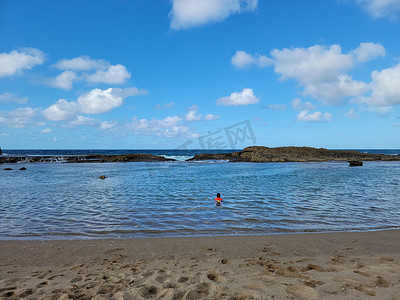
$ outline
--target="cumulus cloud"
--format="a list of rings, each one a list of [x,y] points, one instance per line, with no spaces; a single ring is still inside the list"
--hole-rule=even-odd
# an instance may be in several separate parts
[[[73,84],[73,82],[77,79],[77,75],[75,72],[71,71],[64,71],[55,78],[48,81],[50,86],[61,88],[66,90],[70,90],[72,88]]]
[[[311,103],[312,102],[307,102],[303,103],[302,99],[296,98],[292,100],[291,105],[292,103],[292,108],[296,110],[312,110],[316,109],[316,106]]]
[[[185,115],[185,120],[188,121],[198,121],[202,119],[202,115],[197,113],[197,111],[191,110]]]
[[[47,120],[56,121],[62,121],[66,120],[71,119],[78,113],[79,109],[77,102],[68,102],[67,100],[63,99],[59,99],[56,103],[47,108],[42,111],[42,113]]]
[[[343,98],[349,97],[353,97],[361,95],[368,91],[368,84],[361,81],[357,81],[353,80],[351,76],[347,75],[339,75],[336,80],[328,82],[318,82],[304,86],[303,95],[307,96],[311,96],[326,105],[336,105],[341,104]]]
[[[20,98],[13,94],[9,93],[2,93],[4,94],[0,94],[0,103],[11,102],[22,104],[27,102],[28,98],[29,97],[26,97]]]
[[[147,91],[134,88],[118,89],[120,88],[110,88],[105,90],[95,89],[78,97],[77,101],[69,102],[63,99],[58,100],[57,102],[44,110],[42,112],[46,119],[54,121],[64,121],[73,119],[76,115],[81,113],[90,114],[101,114],[109,111],[122,105],[124,99],[130,96],[147,94]]]
[[[263,55],[255,54],[257,55],[251,55],[243,51],[237,50],[231,60],[232,65],[236,66],[238,68],[244,68],[249,67],[255,65],[261,68],[268,66],[273,64],[273,60]]]
[[[188,121],[197,121],[201,120],[203,116],[200,114],[198,114],[198,109],[200,108],[196,105],[192,105],[192,106],[189,111],[185,116],[185,120]]]
[[[190,128],[179,123],[184,120],[178,116],[173,116],[171,117],[167,117],[161,120],[155,119],[150,120],[146,119],[139,119],[135,116],[130,123],[126,125],[127,130],[136,134],[154,134],[161,137],[172,138],[180,136],[191,138],[193,134]]]
[[[333,45],[329,46],[315,45],[308,48],[274,49],[270,52],[271,58],[266,57],[269,63],[264,65],[265,66],[272,64],[276,73],[280,75],[280,80],[284,81],[291,79],[296,81],[303,89],[302,95],[312,97],[327,105],[338,105],[344,98],[359,96],[365,94],[368,90],[368,86],[365,82],[353,80],[348,73],[358,64],[363,63],[378,57],[385,55],[385,49],[382,45],[374,43],[361,43],[360,46],[348,53],[342,53],[341,45]],[[238,67],[242,67],[254,65],[262,67],[257,61],[256,56],[252,56],[244,52],[237,52],[232,59],[232,64]]]
[[[88,56],[81,56],[76,58],[68,59],[62,59],[57,62],[54,66],[59,69],[64,70],[84,71],[88,71],[96,69],[105,69],[109,67],[110,63],[104,60],[100,59],[92,59]]]
[[[131,75],[123,65],[119,64],[115,65],[112,65],[107,68],[107,70],[99,70],[97,71],[93,74],[89,75],[86,79],[88,82],[97,83],[119,84],[123,83],[127,80],[131,78]]]
[[[6,125],[7,127],[20,128],[24,128],[28,126],[33,126],[41,124],[35,120],[37,116],[37,109],[36,109],[29,107],[22,107],[13,111],[7,112],[0,112],[0,123]]]
[[[249,88],[245,88],[240,92],[234,92],[228,97],[224,97],[217,99],[216,105],[230,106],[238,106],[245,105],[254,104],[259,102],[259,100],[254,94],[253,90]]]
[[[398,0],[355,0],[358,4],[364,8],[369,14],[375,18],[383,18],[387,17],[391,19],[397,19],[400,13],[400,1]]]
[[[104,129],[103,130],[112,128],[117,125],[117,122],[115,121],[102,121],[100,124],[100,129]]]
[[[106,90],[96,89],[91,90],[89,93],[82,95],[78,97],[77,102],[79,106],[81,112],[88,114],[101,114],[109,111],[113,109],[121,106],[123,102],[123,98],[118,93],[114,93],[112,87]]]
[[[381,71],[373,71],[371,75],[372,79],[371,83],[369,85],[371,92],[371,96],[363,98],[363,102],[373,107],[387,107],[400,104],[400,64],[398,64],[391,68],[385,69]]]
[[[112,65],[108,61],[101,59],[92,59],[88,56],[81,56],[76,58],[59,60],[53,67],[66,71],[63,72],[55,78],[47,80],[46,83],[52,86],[62,88],[67,90],[72,88],[73,82],[79,79],[80,80],[90,83],[122,84],[131,78],[131,74],[126,67],[120,64]]]
[[[222,21],[231,15],[249,11],[253,11],[257,8],[258,0],[201,0],[203,1],[195,0],[172,0],[172,8],[169,14],[171,21],[170,28],[177,30],[189,28]]]
[[[42,129],[40,132],[43,134],[47,134],[52,132],[54,131],[50,128],[44,128],[46,129]]]
[[[98,124],[100,122],[97,119],[83,116],[82,115],[78,115],[77,117],[69,122],[68,121],[68,125],[73,126],[94,126]]]
[[[361,43],[359,47],[352,51],[352,53],[355,57],[357,61],[362,63],[373,59],[380,56],[382,57],[385,56],[386,52],[385,48],[382,45],[374,43]]]
[[[331,122],[332,118],[332,114],[330,113],[323,113],[318,111],[311,113],[310,114],[309,110],[301,110],[297,116],[297,120],[303,122]]]
[[[270,52],[274,60],[275,70],[281,76],[281,80],[294,79],[305,86],[311,83],[331,81],[336,79],[338,75],[351,69],[354,64],[354,60],[352,56],[341,53],[341,49],[340,45],[333,45],[328,48],[320,45],[316,45],[308,48],[303,48],[285,49],[281,50],[275,49]]]
[[[207,113],[204,117],[204,120],[209,121],[213,120],[217,120],[220,119],[220,115],[208,114]]]
[[[37,49],[33,48],[25,48],[20,51],[14,50],[8,53],[0,53],[0,78],[2,77],[11,76],[16,74],[20,74],[24,69],[31,69],[37,65],[43,64],[45,57],[43,52]]]
[[[188,121],[199,121],[204,120],[208,121],[215,120],[219,119],[221,117],[218,115],[208,114],[203,117],[203,115],[198,113],[199,107],[196,105],[192,105],[189,110],[187,114],[185,116],[185,120]]]

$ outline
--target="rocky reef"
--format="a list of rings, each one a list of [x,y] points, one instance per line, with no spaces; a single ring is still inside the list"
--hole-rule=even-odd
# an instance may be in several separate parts
[[[121,155],[93,155],[71,156],[60,157],[54,156],[6,156],[0,157],[0,163],[16,163],[21,162],[28,163],[51,162],[74,163],[102,162],[145,162],[168,161],[174,161],[174,159],[169,159],[161,156],[157,156],[149,154],[125,154]]]
[[[246,147],[241,151],[232,153],[220,154],[199,154],[188,160],[189,161],[216,160],[227,160],[231,162],[310,162],[333,161],[400,161],[400,155],[369,154],[356,151],[334,150],[330,150],[322,148],[302,147],[281,147],[271,148],[259,146]]]

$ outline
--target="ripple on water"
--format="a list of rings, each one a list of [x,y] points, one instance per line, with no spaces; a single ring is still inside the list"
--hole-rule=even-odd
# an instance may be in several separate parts
[[[30,238],[50,239],[75,238],[175,236],[234,234],[266,234],[270,233],[336,231],[341,230],[369,230],[399,228],[400,162],[368,162],[361,168],[349,168],[343,163],[272,163],[264,164],[236,163],[201,164],[180,162],[173,163],[35,164],[30,164],[25,172],[2,173],[0,185],[0,239]],[[214,199],[217,192],[221,193],[224,200],[222,207],[214,207]],[[101,174],[106,174],[107,180],[98,180]]]

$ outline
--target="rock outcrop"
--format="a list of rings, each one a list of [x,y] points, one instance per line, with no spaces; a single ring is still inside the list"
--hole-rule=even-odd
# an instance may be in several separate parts
[[[73,163],[104,162],[144,162],[167,161],[174,161],[174,159],[169,159],[161,156],[157,156],[149,154],[125,154],[121,155],[94,155],[72,156],[59,157],[55,156],[8,156],[0,157],[0,163],[16,163],[21,162],[28,163],[51,162]]]
[[[363,162],[361,161],[348,161],[350,167],[359,166],[363,166]]]
[[[231,162],[310,162],[333,161],[400,161],[400,156],[396,155],[373,154],[363,153],[356,151],[334,150],[330,150],[322,148],[300,147],[283,147],[271,148],[259,146],[251,146],[253,147],[248,147],[238,152],[222,154],[199,154],[188,160],[189,161],[214,160],[227,160]]]

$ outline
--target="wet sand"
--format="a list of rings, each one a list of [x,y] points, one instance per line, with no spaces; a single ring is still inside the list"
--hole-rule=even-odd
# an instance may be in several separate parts
[[[294,234],[265,236],[241,236],[100,240],[70,241],[0,241],[0,297],[6,299],[281,299],[400,299],[400,230],[371,232]]]

